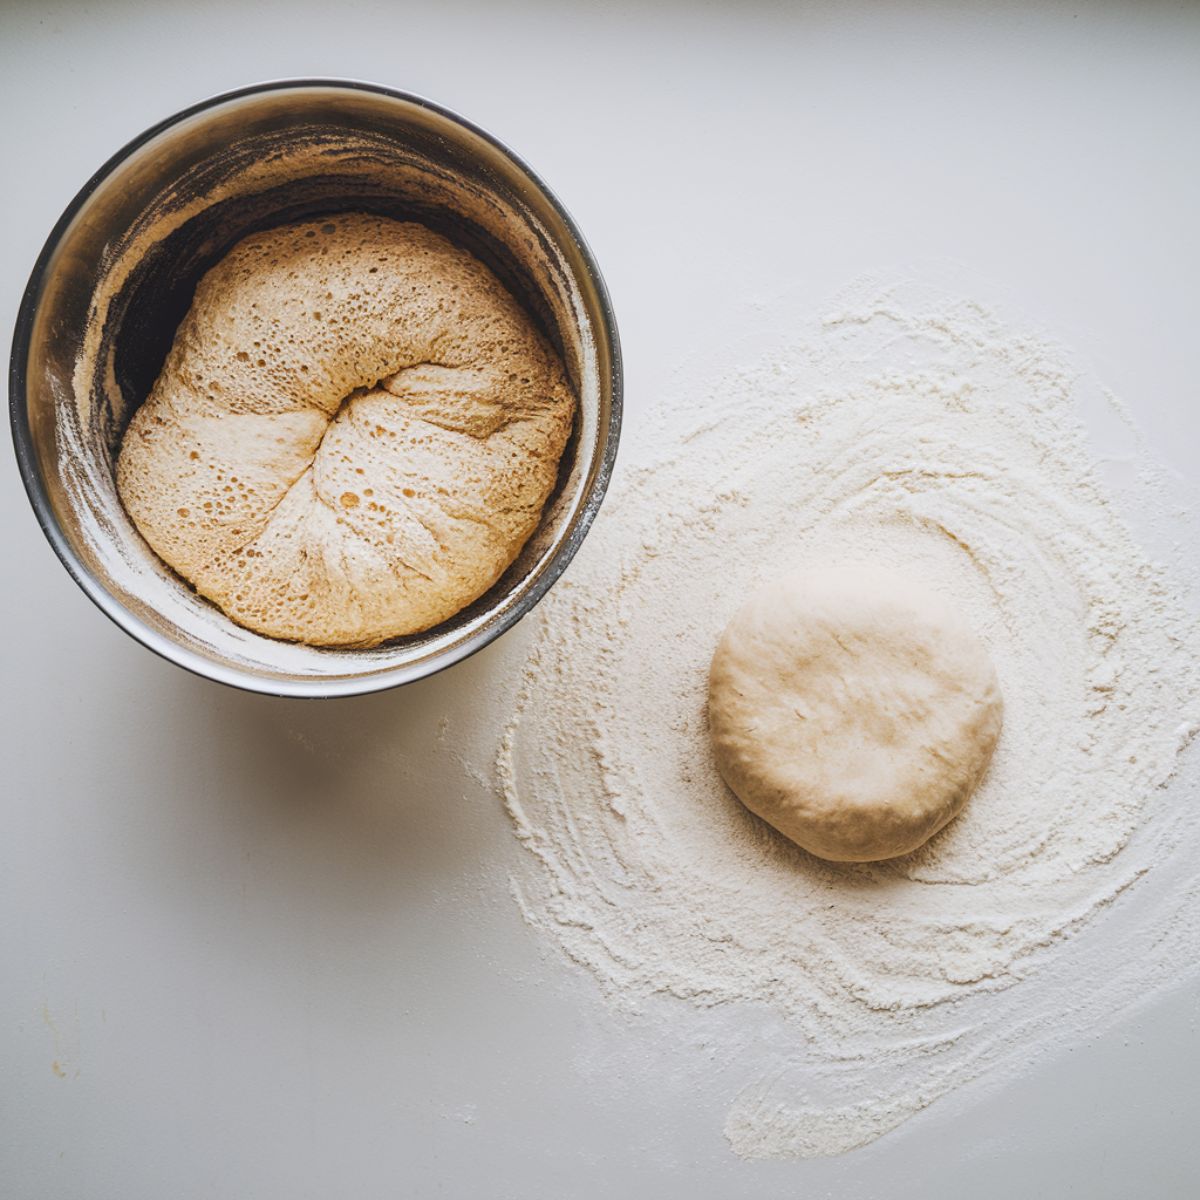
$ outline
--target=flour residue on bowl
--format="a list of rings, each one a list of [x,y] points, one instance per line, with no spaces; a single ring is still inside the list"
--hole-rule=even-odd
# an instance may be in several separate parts
[[[710,385],[682,389],[653,431],[670,455],[628,475],[589,545],[545,606],[497,764],[507,806],[528,854],[513,882],[524,916],[595,976],[608,998],[627,1010],[664,994],[701,1006],[766,1004],[784,1015],[789,1037],[769,1074],[749,1079],[733,1103],[724,1132],[744,1156],[813,1156],[843,1152],[878,1137],[957,1085],[1026,1058],[1069,1027],[1080,1029],[1168,977],[1190,931],[1197,891],[1165,883],[1182,841],[1198,832],[1195,811],[1165,788],[1200,723],[1200,633],[1170,568],[1151,563],[1117,512],[1079,415],[1081,404],[1116,410],[1055,345],[1008,327],[982,307],[910,284],[862,284],[780,349]],[[719,632],[751,588],[796,564],[871,559],[944,589],[984,639],[996,663],[1006,704],[1005,728],[989,774],[962,817],[914,855],[877,864],[827,864],[804,853],[748,813],[720,783],[708,746],[705,706],[707,665]],[[1139,923],[1109,937],[1104,952],[1056,970],[1065,950],[1134,892]],[[1126,431],[1143,502],[1153,502],[1153,468],[1132,431]]]

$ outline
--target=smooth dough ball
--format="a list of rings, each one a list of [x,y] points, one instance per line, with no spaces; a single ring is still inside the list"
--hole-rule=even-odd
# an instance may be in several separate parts
[[[803,572],[761,588],[735,616],[720,639],[710,668],[709,717],[717,765],[726,782],[747,807],[806,850],[834,861],[874,861],[914,851],[960,812],[985,772],[1001,730],[1002,703],[994,667],[984,646],[950,606],[930,591],[889,571],[856,564]]]
[[[344,214],[268,230],[242,240],[202,279],[151,394],[130,422],[117,463],[117,484],[124,506],[154,552],[236,622],[268,636],[320,645],[368,646],[433,627],[472,602],[495,583],[536,528],[572,426],[575,400],[559,360],[518,304],[481,262],[422,225],[361,214]]]

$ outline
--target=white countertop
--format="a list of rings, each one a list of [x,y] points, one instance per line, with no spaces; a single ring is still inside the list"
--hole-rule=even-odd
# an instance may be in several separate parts
[[[2,537],[4,835],[0,842],[0,1195],[24,1198],[292,1197],[838,1197],[1186,1197],[1199,1187],[1200,968],[1181,962],[1178,984],[1000,1086],[965,1086],[876,1143],[835,1160],[742,1163],[720,1135],[729,1086],[699,1091],[666,1060],[650,1079],[623,1072],[639,1034],[523,923],[506,885],[516,841],[492,788],[483,724],[495,682],[519,662],[529,634],[521,629],[436,679],[376,698],[319,704],[247,696],[194,678],[143,650],[87,603],[41,538],[8,453],[0,465]],[[865,270],[945,259],[961,264],[1078,352],[1130,408],[1163,461],[1195,481],[1200,432],[1196,353],[1200,257],[1200,6],[1193,4],[874,5],[484,4],[143,3],[6,5],[0,17],[6,180],[0,315],[11,330],[22,286],[50,226],[85,178],[120,144],[163,116],[212,93],[268,77],[345,74],[429,95],[494,131],[536,167],[582,225],[611,287],[627,359],[624,468],[646,453],[639,434],[679,363],[702,361],[726,334],[730,308],[789,286],[818,301]]]

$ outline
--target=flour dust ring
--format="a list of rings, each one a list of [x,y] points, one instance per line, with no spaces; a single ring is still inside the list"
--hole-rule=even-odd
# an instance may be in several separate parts
[[[545,605],[514,717],[503,736],[498,769],[517,833],[530,853],[514,882],[526,918],[592,972],[611,1001],[630,1010],[664,993],[702,1005],[767,1005],[784,1014],[795,1044],[779,1047],[777,1069],[736,1098],[725,1132],[739,1154],[767,1157],[840,1153],[884,1133],[961,1082],[998,1071],[1060,1034],[1063,1011],[1108,1013],[1139,995],[1190,934],[1183,910],[1197,895],[1165,885],[1172,851],[1197,834],[1195,812],[1162,792],[1200,721],[1200,638],[1175,585],[1145,559],[1105,492],[1076,410],[1080,379],[1058,348],[1007,328],[975,304],[862,286],[812,332],[752,368],[732,371],[696,416],[665,410],[657,444],[677,449],[663,461],[630,474],[573,570]],[[962,816],[918,852],[886,863],[830,864],[808,856],[747,813],[721,784],[709,752],[705,713],[707,662],[721,630],[750,588],[788,567],[840,559],[874,561],[917,577],[953,597],[994,658],[1006,704],[1005,728],[988,774]],[[1132,889],[1143,926],[1112,922],[1102,951],[1087,933]]]

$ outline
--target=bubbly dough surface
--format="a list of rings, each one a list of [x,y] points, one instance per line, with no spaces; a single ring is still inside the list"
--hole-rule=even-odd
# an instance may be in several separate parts
[[[891,571],[855,564],[800,573],[764,587],[735,615],[719,642],[711,666],[709,700],[710,728],[718,769],[742,803],[802,847],[823,858],[838,861],[874,861],[914,851],[960,812],[985,772],[1001,729],[1002,703],[994,668],[982,643],[943,599]]]
[[[479,597],[500,577],[537,526],[572,425],[575,401],[560,362],[514,299],[480,261],[422,225],[361,214],[344,214],[273,229],[244,239],[203,277],[151,394],[131,420],[117,462],[117,483],[125,507],[154,552],[236,622],[268,636],[320,645],[368,646],[433,627]]]

